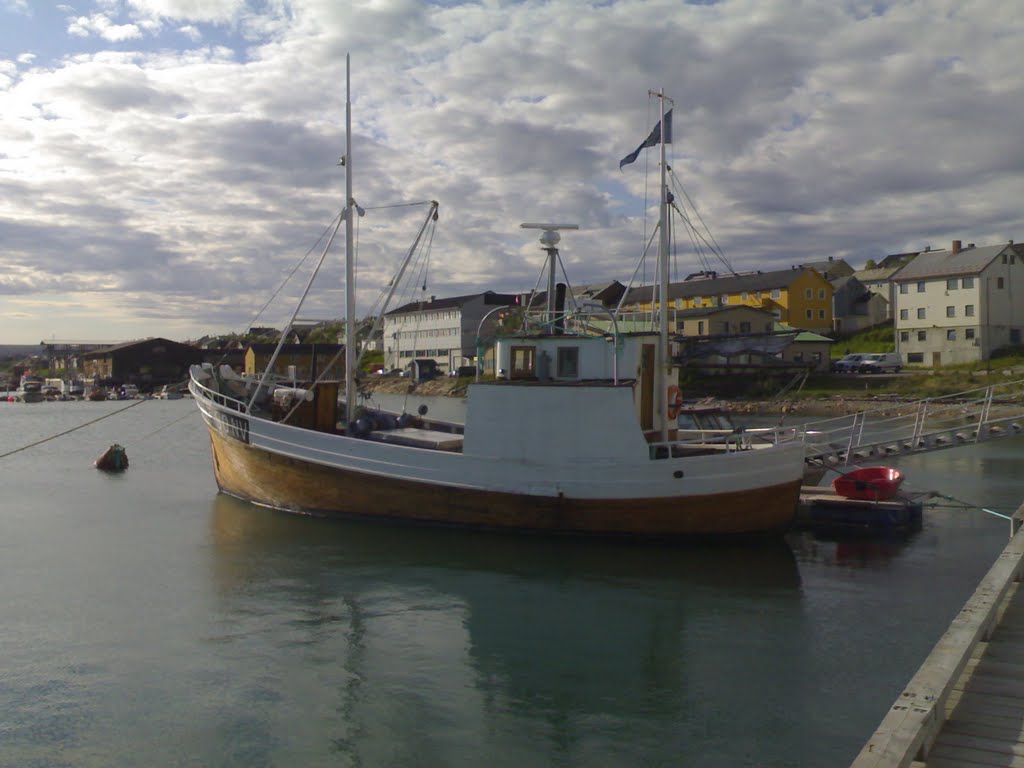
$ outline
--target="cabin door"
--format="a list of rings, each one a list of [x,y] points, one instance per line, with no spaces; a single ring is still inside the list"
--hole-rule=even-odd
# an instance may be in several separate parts
[[[655,345],[646,344],[642,346],[640,372],[641,376],[640,387],[640,422],[642,430],[650,430],[654,428],[654,402],[655,366]]]
[[[932,367],[937,368],[941,367],[941,352],[932,352]]]
[[[510,351],[511,355],[511,378],[516,379],[533,378],[536,374],[536,351],[535,347],[529,346],[512,346]]]

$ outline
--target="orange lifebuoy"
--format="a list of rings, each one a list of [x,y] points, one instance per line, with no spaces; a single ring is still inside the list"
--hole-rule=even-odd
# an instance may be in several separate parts
[[[669,385],[667,392],[667,398],[668,406],[667,410],[669,419],[676,419],[681,411],[683,404],[683,397],[680,387],[676,385]]]

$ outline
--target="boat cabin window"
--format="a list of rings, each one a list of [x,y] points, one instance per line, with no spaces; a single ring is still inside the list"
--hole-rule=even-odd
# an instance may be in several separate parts
[[[556,374],[558,378],[572,378],[574,379],[579,377],[579,347],[559,347],[557,350],[557,372]]]
[[[535,376],[536,366],[536,349],[531,346],[513,346],[510,351],[511,355],[511,379],[524,378],[531,378]]]

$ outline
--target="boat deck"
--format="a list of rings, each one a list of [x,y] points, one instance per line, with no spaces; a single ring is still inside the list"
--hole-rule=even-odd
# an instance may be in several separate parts
[[[373,441],[418,448],[457,452],[462,450],[463,442],[463,435],[454,433],[422,428],[407,427],[387,430],[375,430],[369,433],[368,439]]]

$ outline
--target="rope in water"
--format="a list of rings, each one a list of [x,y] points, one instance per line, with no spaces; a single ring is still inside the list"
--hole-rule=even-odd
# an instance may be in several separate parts
[[[932,492],[932,496],[954,503],[949,505],[940,505],[944,507],[954,507],[957,505],[963,508],[970,509],[976,509],[1006,520],[1013,520],[1012,516],[990,509],[958,499],[954,497],[936,492]],[[930,506],[940,506],[937,503]]]
[[[4,458],[55,439],[61,437],[115,415],[148,401],[144,400],[139,400],[127,406],[72,428],[29,444],[7,452],[0,455],[0,459]]]

